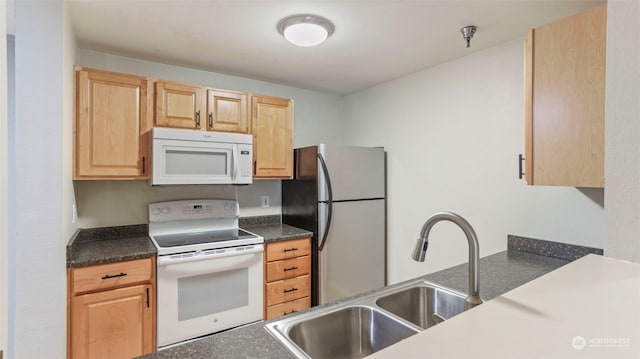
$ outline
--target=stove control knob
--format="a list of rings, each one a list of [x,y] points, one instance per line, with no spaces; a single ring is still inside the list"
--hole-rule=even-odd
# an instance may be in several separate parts
[[[155,215],[159,215],[161,213],[161,209],[157,207],[153,207],[155,208],[152,208],[152,214]]]
[[[165,214],[169,214],[171,211],[170,207],[166,206],[162,208],[162,213]]]

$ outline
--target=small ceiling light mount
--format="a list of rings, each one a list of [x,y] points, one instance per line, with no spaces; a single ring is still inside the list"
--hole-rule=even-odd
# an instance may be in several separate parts
[[[321,16],[309,14],[299,14],[286,17],[278,22],[277,27],[279,33],[285,37],[290,42],[298,46],[308,47],[318,45],[326,40],[334,32],[335,28],[331,21]]]
[[[470,41],[473,37],[478,27],[471,25],[467,26],[465,26],[461,28],[461,32],[463,36],[463,38],[466,40],[467,46],[465,47],[469,48],[470,46]]]

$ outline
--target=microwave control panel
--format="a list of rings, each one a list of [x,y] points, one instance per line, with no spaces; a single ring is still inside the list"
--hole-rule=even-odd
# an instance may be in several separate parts
[[[252,151],[252,145],[243,145],[238,145],[238,150],[239,156],[238,163],[239,169],[237,175],[236,182],[234,183],[241,184],[248,184],[252,183],[252,166],[253,162]]]

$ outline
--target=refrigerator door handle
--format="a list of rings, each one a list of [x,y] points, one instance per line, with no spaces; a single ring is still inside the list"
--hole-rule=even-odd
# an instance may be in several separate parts
[[[326,184],[327,185],[328,199],[329,200],[320,202],[328,205],[328,211],[325,229],[318,247],[318,251],[322,251],[326,241],[330,229],[332,217],[332,200],[333,202],[332,193],[332,188],[330,178],[326,164],[323,157],[321,153],[318,153],[318,158],[321,165],[322,171],[324,175]]]

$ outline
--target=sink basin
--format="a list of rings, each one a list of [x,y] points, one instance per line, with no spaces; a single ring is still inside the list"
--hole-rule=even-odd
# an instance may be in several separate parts
[[[376,303],[379,307],[415,324],[421,328],[426,329],[443,321],[463,312],[466,308],[465,297],[456,293],[434,286],[425,284],[412,287],[377,299]]]
[[[313,358],[362,358],[410,336],[417,333],[417,331],[372,308],[363,306],[352,306],[293,325],[289,332],[290,339],[308,355]]]
[[[464,295],[425,281],[419,280],[377,291],[338,303],[320,307],[267,323],[264,327],[290,351],[300,358],[361,358],[371,354],[454,316],[467,309]]]

